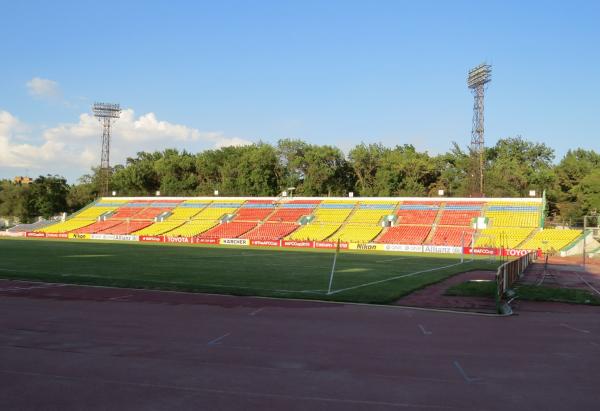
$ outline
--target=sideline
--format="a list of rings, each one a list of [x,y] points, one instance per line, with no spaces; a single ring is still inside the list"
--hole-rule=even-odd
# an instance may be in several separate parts
[[[422,270],[389,278],[361,284],[354,286],[331,291],[328,295],[333,295],[342,292],[369,286],[395,280],[397,279],[409,277],[415,275],[444,269],[456,266],[463,264],[467,264],[472,261],[460,262],[444,266],[432,268],[426,270]]]

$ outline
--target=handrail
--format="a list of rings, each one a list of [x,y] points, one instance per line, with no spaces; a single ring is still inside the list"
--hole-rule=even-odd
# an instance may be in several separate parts
[[[506,262],[499,267],[496,274],[496,282],[497,286],[496,291],[496,307],[498,312],[501,313],[506,310],[508,303],[506,300],[507,295],[507,291],[511,289],[514,284],[518,281],[528,266],[537,259],[537,252],[532,251],[517,259]]]

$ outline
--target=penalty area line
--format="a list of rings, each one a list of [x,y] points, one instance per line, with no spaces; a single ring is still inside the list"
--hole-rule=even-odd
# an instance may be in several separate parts
[[[329,292],[327,295],[331,295],[346,291],[383,283],[394,280],[407,277],[434,271],[449,268],[460,265],[469,263],[470,261],[460,262],[444,266],[414,272],[376,281],[366,283],[340,289]]]

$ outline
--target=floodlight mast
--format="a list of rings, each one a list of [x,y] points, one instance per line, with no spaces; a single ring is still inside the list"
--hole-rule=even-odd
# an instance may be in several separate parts
[[[486,86],[491,80],[491,65],[483,63],[469,71],[467,80],[468,88],[472,91],[474,98],[472,127],[471,140],[471,150],[473,154],[478,157],[477,162],[474,185],[472,193],[477,196],[483,196],[484,188],[484,162],[485,150],[484,127],[484,98]]]
[[[101,196],[107,196],[109,193],[110,178],[111,174],[110,163],[110,147],[111,121],[120,118],[121,109],[119,104],[103,103],[98,102],[93,105],[92,109],[95,117],[97,117],[102,126],[102,141],[101,158],[99,174],[99,190]]]

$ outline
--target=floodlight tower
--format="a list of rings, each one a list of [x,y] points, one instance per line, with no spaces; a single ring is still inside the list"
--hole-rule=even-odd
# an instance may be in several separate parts
[[[476,172],[474,177],[475,181],[473,193],[482,196],[484,187],[484,158],[485,154],[484,125],[484,97],[486,86],[491,80],[491,65],[483,63],[475,67],[469,71],[467,80],[468,88],[472,91],[474,98],[472,127],[471,140],[471,148],[472,154],[478,157],[477,161]]]
[[[92,109],[95,117],[97,117],[103,128],[102,137],[102,146],[100,168],[100,195],[105,196],[109,194],[110,173],[111,174],[109,158],[110,158],[110,143],[111,121],[120,117],[121,110],[119,104],[103,103],[94,103]]]

